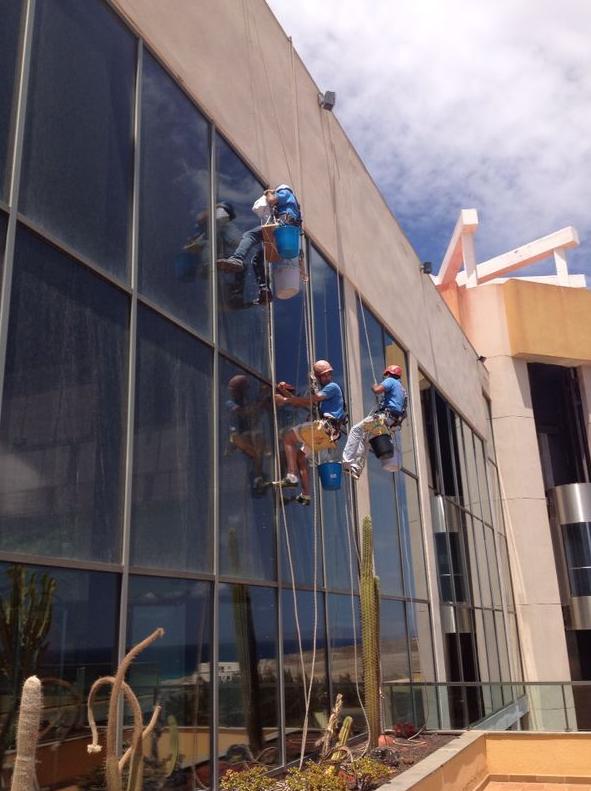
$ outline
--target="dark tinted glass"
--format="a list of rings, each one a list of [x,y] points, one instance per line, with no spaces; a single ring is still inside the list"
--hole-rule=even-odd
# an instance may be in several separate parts
[[[473,523],[474,541],[476,549],[477,569],[480,582],[480,589],[482,605],[485,607],[492,607],[491,583],[489,575],[489,566],[487,558],[484,530],[488,530],[478,519],[474,519]]]
[[[407,622],[408,630],[412,680],[418,683],[425,681],[435,681],[435,674],[432,643],[432,637],[429,606],[425,603],[406,603]]]
[[[10,147],[14,121],[16,90],[17,60],[21,27],[21,19],[24,3],[20,0],[2,0],[0,7],[1,16],[0,33],[0,73],[3,77],[0,81],[0,199],[7,201],[8,197],[10,180]]]
[[[219,340],[221,347],[254,369],[265,374],[269,373],[268,335],[269,329],[269,312],[266,306],[252,305],[258,294],[256,278],[252,262],[248,262],[244,274],[218,272],[218,294],[219,316],[218,322]],[[217,235],[217,257],[228,257],[235,251],[243,232],[259,225],[258,217],[251,210],[252,204],[262,193],[263,187],[227,144],[219,136],[216,140],[217,184],[217,202],[225,202],[231,205],[235,218],[219,229]]]
[[[358,580],[355,539],[356,525],[350,511],[347,511],[346,492],[344,488],[337,491],[322,491],[322,511],[324,535],[324,551],[327,587],[338,590],[350,590],[353,584],[353,590],[357,590]]]
[[[366,732],[366,726],[362,711],[363,687],[361,640],[361,629],[359,613],[359,598],[348,595],[331,594],[327,597],[329,631],[328,635],[329,651],[329,664],[334,698],[340,692],[343,696],[344,707],[354,719],[354,732]]]
[[[376,399],[371,389],[372,384],[381,382],[385,363],[384,350],[384,340],[382,328],[371,312],[358,301],[357,309],[359,329],[359,339],[361,354],[361,373],[362,377],[364,410],[366,414],[376,407]]]
[[[209,583],[156,577],[130,576],[129,588],[127,646],[136,645],[159,627],[164,627],[166,633],[141,653],[128,672],[128,681],[138,696],[146,713],[146,722],[156,701],[162,706],[161,725],[150,747],[152,758],[169,754],[171,742],[175,733],[181,738],[182,759],[177,761],[166,787],[183,787],[190,779],[190,767],[195,766],[197,777],[203,782],[209,778],[209,735],[211,684],[210,666],[211,654],[210,587]]]
[[[309,736],[322,731],[329,706],[329,697],[327,680],[324,599],[319,593],[316,598],[316,613],[314,606],[314,593],[307,591],[298,591],[296,595],[297,603],[297,613],[301,638],[301,648],[306,676],[305,687],[302,674],[302,668],[295,616],[294,596],[292,590],[283,590],[282,595],[283,633],[285,710],[285,725],[288,730],[287,747],[287,760],[293,760],[299,757],[301,742],[301,730],[306,711],[305,702],[305,694],[308,690],[312,673],[314,678],[309,709]],[[316,645],[314,668],[311,666]]]
[[[7,216],[2,212],[0,212],[0,283],[2,278],[3,272],[4,263],[5,247],[6,238]]]
[[[275,552],[274,491],[269,484],[273,476],[273,447],[271,387],[224,359],[220,359],[219,409],[220,511],[220,566],[222,573],[230,576],[272,579],[276,576]]]
[[[333,380],[344,386],[343,344],[341,334],[341,301],[339,297],[340,279],[335,271],[314,248],[310,245],[310,268],[313,306],[316,358],[329,360],[334,369]]]
[[[407,469],[415,472],[416,468],[412,427],[412,420],[409,395],[410,391],[408,379],[408,365],[405,351],[401,348],[392,336],[384,330],[385,358],[386,365],[398,365],[402,370],[402,375],[400,380],[407,394],[407,418],[402,424],[400,429],[403,458],[403,466]]]
[[[111,574],[31,566],[11,566],[2,562],[0,566],[0,596],[3,614],[13,624],[19,618],[19,630],[3,630],[2,647],[3,672],[0,676],[0,708],[3,713],[3,740],[0,752],[0,765],[5,756],[1,753],[12,743],[15,720],[15,704],[25,678],[36,674],[42,681],[45,707],[41,718],[43,723],[36,755],[38,784],[44,788],[76,787],[82,765],[88,767],[89,763],[72,760],[72,751],[80,747],[81,754],[89,740],[85,703],[90,687],[99,676],[112,674],[117,661],[118,575]],[[109,690],[106,686],[98,695],[94,710],[98,726],[105,726]]]
[[[380,579],[380,588],[383,593],[394,595],[403,595],[403,582],[402,577],[400,544],[398,530],[398,517],[395,496],[393,475],[383,470],[379,461],[371,452],[368,458],[368,477],[370,493],[371,513],[373,527],[375,560],[376,572]]]
[[[266,765],[277,764],[280,760],[278,743],[276,735],[278,723],[276,591],[260,587],[241,585],[222,585],[220,589],[219,612],[219,656],[218,673],[219,695],[219,725],[232,736],[220,743],[220,754],[227,750],[227,760],[256,760]],[[220,775],[225,771],[220,766]]]
[[[137,364],[131,561],[135,565],[198,570],[209,570],[211,566],[211,530],[212,490],[210,482],[212,454],[211,420],[212,412],[212,354],[210,349],[193,337],[151,311],[140,306],[138,321],[138,343]]]
[[[0,499],[0,544],[3,550],[106,561],[118,561],[122,512],[128,340],[128,297],[24,229],[17,234],[0,443],[3,495]]]
[[[141,291],[171,313],[208,336],[211,330],[211,247],[209,237],[209,140],[208,124],[188,98],[149,54],[145,51],[143,63],[142,97],[139,286]]]
[[[591,596],[591,522],[565,524],[562,529],[563,533],[572,596]]]
[[[134,38],[101,0],[44,0],[37,5],[31,69],[31,80],[23,162],[20,209],[41,227],[105,269],[124,278],[127,268],[128,235],[132,166],[132,120],[136,46]]]
[[[382,665],[382,676],[384,682],[392,681],[400,679],[409,679],[410,673],[404,606],[403,602],[382,598],[380,602],[380,650]]]
[[[415,598],[428,598],[420,513],[417,481],[406,473],[401,472],[394,474],[398,512],[400,539],[402,546],[406,595]]]

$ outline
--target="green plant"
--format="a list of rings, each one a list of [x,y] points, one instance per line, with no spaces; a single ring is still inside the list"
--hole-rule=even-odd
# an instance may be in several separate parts
[[[261,766],[257,766],[241,771],[237,771],[229,769],[220,780],[220,787],[221,791],[271,791],[276,784],[274,780],[268,776],[266,767]]]
[[[379,761],[369,757],[363,757],[352,761],[352,769],[356,779],[356,788],[360,791],[368,791],[383,782],[390,777],[390,770],[384,764]]]
[[[361,618],[362,646],[365,706],[369,728],[368,740],[370,749],[377,746],[379,737],[382,732],[381,718],[380,681],[379,611],[379,579],[374,573],[373,540],[373,531],[370,517],[364,517],[362,525],[362,546],[360,580]]]
[[[334,774],[326,771],[326,766],[308,761],[302,771],[294,767],[288,771],[284,784],[288,791],[346,791],[347,785],[345,778],[339,774]]]
[[[14,739],[14,725],[19,703],[19,698],[25,679],[36,674],[41,654],[46,647],[46,640],[52,621],[53,598],[57,582],[47,574],[39,576],[34,573],[28,576],[24,567],[15,565],[9,568],[6,573],[11,580],[10,593],[5,597],[0,597],[0,676],[6,680],[10,695],[8,708],[0,726],[0,767],[2,767],[6,751]]]
[[[41,682],[36,676],[31,676],[24,682],[19,713],[16,743],[16,754],[12,778],[11,791],[34,791],[36,786],[35,757],[43,702]]]

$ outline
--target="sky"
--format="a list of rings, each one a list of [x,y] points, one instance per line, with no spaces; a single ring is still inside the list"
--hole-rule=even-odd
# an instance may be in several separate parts
[[[321,90],[336,90],[335,113],[421,259],[432,261],[437,272],[461,208],[477,208],[480,224],[475,239],[477,261],[482,261],[572,224],[578,230],[581,246],[568,254],[569,272],[591,274],[591,0],[355,0],[266,0]],[[552,261],[524,269],[521,274],[554,273]]]

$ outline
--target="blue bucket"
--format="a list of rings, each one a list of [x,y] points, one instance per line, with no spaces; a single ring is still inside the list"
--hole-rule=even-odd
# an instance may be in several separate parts
[[[276,246],[279,256],[284,259],[290,259],[297,258],[299,254],[300,236],[300,230],[299,226],[286,224],[276,228],[274,232]]]
[[[326,462],[318,465],[319,474],[322,486],[324,490],[337,490],[341,488],[342,472],[342,466],[340,462]]]

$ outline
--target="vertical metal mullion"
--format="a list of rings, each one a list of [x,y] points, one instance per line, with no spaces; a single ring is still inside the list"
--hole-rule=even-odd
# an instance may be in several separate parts
[[[212,406],[213,424],[212,439],[213,443],[212,452],[213,528],[213,540],[212,555],[214,578],[212,594],[212,643],[210,655],[211,703],[210,738],[210,772],[211,780],[210,787],[214,789],[218,788],[218,775],[219,677],[218,673],[219,651],[219,575],[220,571],[219,550],[219,368],[218,331],[217,266],[217,245],[215,215],[216,191],[216,129],[213,123],[210,127],[209,148],[209,205],[210,265],[211,277],[210,288],[213,353],[213,402]]]
[[[8,338],[9,316],[13,269],[18,207],[25,128],[25,118],[29,88],[33,30],[35,16],[36,0],[29,0],[26,7],[24,29],[22,40],[18,86],[10,186],[8,202],[9,208],[2,281],[0,285],[0,416],[2,412],[2,406]]]
[[[127,634],[131,520],[134,440],[137,336],[137,298],[139,243],[139,209],[141,142],[141,111],[143,48],[143,41],[138,39],[135,89],[134,122],[133,136],[134,146],[131,222],[130,269],[132,290],[130,312],[128,351],[128,389],[124,502],[123,527],[121,550],[122,569],[120,597],[118,643],[118,663],[122,660],[126,652]],[[121,753],[124,708],[122,699],[119,707],[118,750]]]

